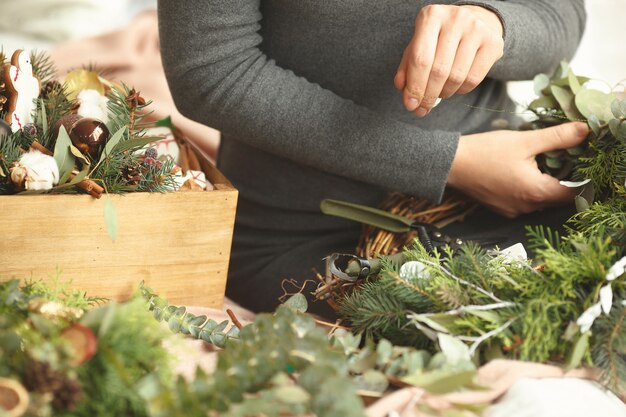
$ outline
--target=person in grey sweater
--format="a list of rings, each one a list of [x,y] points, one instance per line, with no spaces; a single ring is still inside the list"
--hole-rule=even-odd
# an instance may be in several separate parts
[[[480,109],[512,110],[504,81],[532,78],[536,73],[553,71],[560,61],[572,57],[585,27],[584,0],[484,0],[480,1],[366,0],[158,0],[162,56],[166,76],[177,107],[186,116],[223,132],[217,165],[240,191],[226,295],[253,311],[270,311],[278,304],[283,279],[303,280],[315,277],[312,268],[322,269],[321,259],[332,252],[353,252],[361,226],[319,213],[321,199],[333,198],[376,207],[389,189],[439,201],[447,185],[460,190],[505,217],[487,216],[495,222],[568,201],[573,194],[552,178],[538,172],[534,155],[548,150],[572,146],[586,137],[586,126],[577,122],[535,132],[489,131],[492,120],[501,114]],[[325,307],[319,302],[311,310],[324,314]],[[435,108],[437,97],[446,98]]]

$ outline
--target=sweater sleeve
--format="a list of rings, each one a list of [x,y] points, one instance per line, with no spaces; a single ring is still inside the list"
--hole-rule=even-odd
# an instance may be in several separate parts
[[[531,79],[538,73],[552,73],[562,60],[570,60],[574,54],[584,31],[586,18],[584,0],[477,0],[473,1],[457,1],[455,5],[475,5],[482,6],[496,13],[502,21],[504,29],[504,55],[491,69],[489,77],[501,80],[518,80]]]
[[[227,135],[263,150],[330,173],[344,176],[383,187],[425,197],[438,203],[441,199],[460,134],[456,132],[426,131],[372,111],[304,79],[279,66],[259,49],[262,39],[259,33],[261,17],[259,0],[159,0],[158,7],[162,57],[166,76],[175,102],[181,113],[194,120],[218,129]]]

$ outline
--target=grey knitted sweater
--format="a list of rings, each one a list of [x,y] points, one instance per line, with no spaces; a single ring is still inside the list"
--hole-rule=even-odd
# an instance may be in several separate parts
[[[582,34],[585,20],[584,0],[436,1],[396,0],[159,0],[159,17],[163,63],[172,94],[179,110],[186,116],[222,131],[218,166],[241,192],[233,252],[235,257],[247,251],[252,259],[262,259],[257,268],[269,268],[278,256],[303,241],[348,227],[346,222],[320,215],[319,203],[322,198],[334,198],[376,206],[387,190],[402,191],[437,201],[441,198],[460,134],[487,130],[496,113],[475,108],[496,109],[510,108],[503,81],[533,78],[536,73],[552,71],[561,60],[571,58]],[[494,66],[487,79],[471,93],[445,100],[423,120],[404,110],[400,94],[394,89],[393,79],[404,49],[412,37],[416,14],[429,3],[482,5],[498,13],[505,27],[505,56]],[[239,268],[233,257],[232,271]],[[254,235],[260,240],[255,248]]]

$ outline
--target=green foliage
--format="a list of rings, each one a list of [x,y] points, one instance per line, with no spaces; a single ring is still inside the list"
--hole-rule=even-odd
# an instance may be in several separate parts
[[[165,388],[171,385],[170,357],[161,344],[169,333],[156,322],[145,308],[144,300],[138,299],[122,304],[110,304],[103,307],[93,308],[102,300],[86,297],[83,292],[70,290],[67,283],[62,283],[57,280],[51,285],[33,281],[21,287],[18,280],[0,281],[0,376],[14,379],[29,389],[31,405],[27,416],[119,416],[124,415],[147,416],[145,401],[137,393],[137,382],[147,377],[153,378]],[[76,357],[74,351],[63,336],[63,332],[79,320],[75,312],[88,309],[79,322],[90,329],[97,340],[97,350],[93,357],[78,367],[74,361]],[[55,402],[57,394],[44,391],[55,384],[73,384],[82,391],[82,399],[75,398],[75,406],[71,411]],[[39,309],[41,302],[55,309],[45,312]],[[60,387],[64,392],[72,387]]]
[[[611,355],[593,354],[593,361],[607,372],[611,370],[601,358],[610,356],[620,371],[626,370],[618,360],[624,352],[624,346],[616,339],[607,345],[608,335],[594,329],[588,346],[577,345],[569,330],[586,309],[597,302],[600,289],[607,284],[606,275],[610,267],[619,259],[622,249],[617,249],[609,237],[599,236],[588,238],[579,233],[562,238],[545,228],[529,229],[530,241],[541,269],[532,268],[528,263],[511,259],[472,245],[441,258],[428,256],[419,244],[405,251],[406,258],[419,260],[429,266],[429,278],[412,282],[390,279],[396,272],[398,266],[384,266],[380,274],[361,286],[341,303],[341,314],[353,325],[375,338],[393,334],[395,343],[423,347],[428,340],[432,341],[428,347],[433,352],[438,349],[436,343],[439,334],[449,334],[468,344],[470,351],[483,360],[487,360],[495,353],[511,358],[541,362],[548,361],[565,361],[577,347],[579,357],[588,357],[603,346]],[[626,299],[625,277],[621,276],[611,283],[615,300]],[[407,284],[420,291],[406,292]],[[613,320],[616,309],[609,316]]]
[[[610,315],[600,318],[594,326],[594,337],[596,341],[593,346],[591,352],[594,365],[604,370],[602,382],[613,389],[617,392],[623,392],[626,388],[626,307],[619,303],[615,303],[612,309],[616,311]]]
[[[32,298],[39,297],[49,301],[59,302],[68,307],[75,308],[79,308],[85,311],[95,306],[105,303],[107,299],[99,297],[89,297],[84,290],[71,289],[72,281],[61,281],[61,272],[57,271],[52,277],[52,283],[45,283],[41,280],[32,280],[27,282],[21,290],[24,294]]]
[[[529,125],[530,128],[542,128],[570,121],[587,121],[592,133],[583,144],[569,149],[550,151],[538,157],[539,166],[543,171],[560,179],[569,178],[576,180],[590,179],[595,191],[596,199],[604,200],[616,194],[615,183],[623,184],[626,177],[626,94],[617,92],[607,93],[589,88],[585,84],[589,79],[585,77],[577,77],[565,62],[551,77],[541,73],[535,77],[535,91],[539,97],[529,104],[529,108],[538,118]]]
[[[81,322],[91,328],[98,337],[98,350],[95,356],[77,370],[80,381],[88,381],[83,387],[87,400],[79,403],[76,409],[65,415],[68,416],[119,416],[123,415],[148,416],[146,404],[137,391],[138,382],[149,375],[169,387],[172,376],[170,364],[172,359],[169,353],[163,348],[162,343],[168,332],[160,326],[145,309],[143,300],[136,299],[124,304],[112,304],[92,310],[85,315]]]
[[[313,319],[288,307],[280,307],[274,315],[264,314],[258,316],[253,324],[242,329],[239,338],[226,342],[225,350],[219,354],[217,368],[210,376],[199,371],[193,383],[188,385],[179,381],[175,390],[161,390],[152,381],[148,381],[142,392],[148,398],[152,416],[204,416],[211,410],[225,416],[257,415],[260,410],[268,416],[279,416],[282,412],[313,413],[320,417],[341,415],[350,416],[364,416],[362,401],[358,397],[349,378],[347,361],[342,349],[331,346],[327,334],[316,326]],[[297,375],[297,382],[286,375]]]
[[[208,318],[205,315],[197,316],[187,312],[185,307],[180,307],[169,305],[166,300],[160,297],[151,289],[145,286],[143,281],[140,286],[140,291],[145,300],[147,300],[149,309],[157,320],[166,322],[171,330],[174,332],[185,334],[222,348],[225,347],[228,340],[239,338],[239,330],[236,326],[232,326],[228,331],[225,331],[229,322],[226,320],[220,323]]]

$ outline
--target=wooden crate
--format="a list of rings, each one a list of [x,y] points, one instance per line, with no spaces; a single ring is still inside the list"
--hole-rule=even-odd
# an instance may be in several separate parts
[[[203,192],[147,193],[134,193],[110,196],[116,209],[118,221],[118,238],[114,243],[107,233],[104,222],[104,207],[106,196],[98,200],[88,195],[0,196],[0,225],[4,235],[0,242],[0,279],[27,278],[52,280],[59,268],[62,281],[72,280],[72,286],[86,291],[88,295],[120,300],[128,298],[142,280],[173,304],[221,307],[225,289],[238,193],[221,173],[210,164],[205,164],[203,168],[216,190]]]

